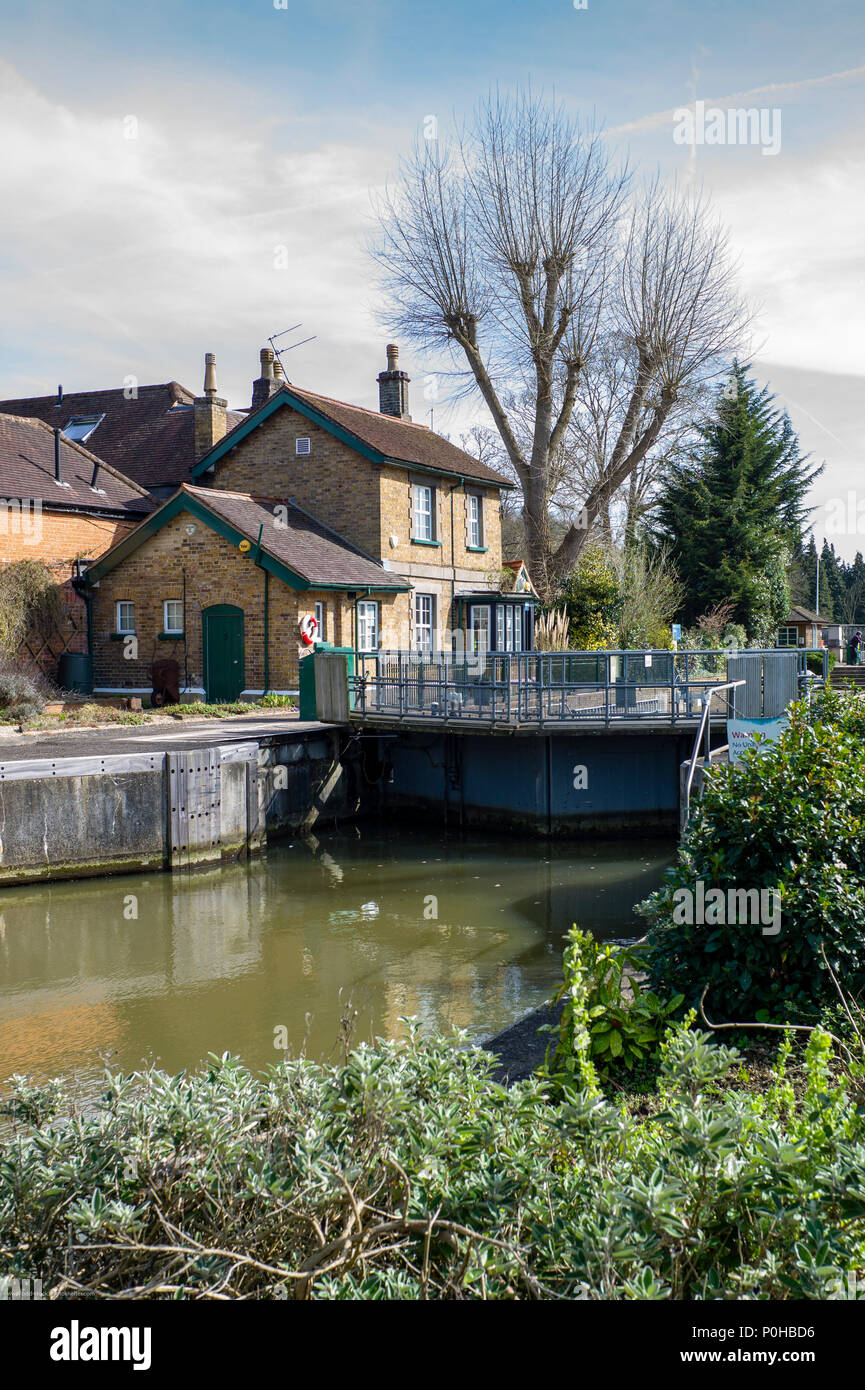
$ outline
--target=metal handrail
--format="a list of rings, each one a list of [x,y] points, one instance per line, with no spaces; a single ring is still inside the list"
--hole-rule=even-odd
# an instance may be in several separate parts
[[[710,728],[711,707],[714,696],[724,690],[737,688],[746,685],[746,681],[741,679],[735,681],[722,684],[707,691],[708,698],[705,703],[691,758],[684,796],[684,819],[686,824],[689,815],[690,801],[690,795],[697,764],[701,740],[705,732],[707,738],[706,761],[711,763]]]

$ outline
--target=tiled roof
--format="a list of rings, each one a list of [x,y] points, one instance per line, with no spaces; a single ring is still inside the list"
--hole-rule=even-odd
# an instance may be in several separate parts
[[[55,477],[53,428],[39,420],[0,413],[0,496],[7,498],[38,500],[50,510],[87,509],[91,511],[127,512],[135,517],[153,511],[154,501],[144,490],[82,446],[61,437],[60,457],[62,481],[69,486],[58,486]],[[100,464],[95,491],[90,484],[96,462]]]
[[[181,490],[240,532],[255,545],[262,527],[262,550],[312,585],[336,585],[349,587],[407,589],[408,585],[395,573],[390,572],[301,509],[280,498],[262,498],[218,489],[194,487],[187,484]]]
[[[306,403],[329,420],[386,458],[471,479],[498,487],[510,488],[514,485],[509,480],[425,426],[335,400],[298,388],[291,384],[284,387],[254,412],[250,413],[239,422],[240,427],[254,423],[260,412],[272,413],[274,403],[282,394],[289,405],[293,396]],[[230,434],[216,446],[222,453],[231,441]]]
[[[832,621],[823,615],[819,615],[808,609],[800,606],[792,606],[790,612],[790,617],[786,620],[787,622],[826,623]]]
[[[0,411],[19,416],[39,419],[53,427],[65,428],[74,416],[105,414],[88,440],[88,445],[110,464],[143,487],[177,486],[189,477],[194,460],[193,394],[175,381],[164,384],[138,387],[136,397],[128,400],[122,388],[66,394],[59,408],[54,396],[0,401]],[[237,413],[227,412],[227,423],[229,430],[246,417]]]

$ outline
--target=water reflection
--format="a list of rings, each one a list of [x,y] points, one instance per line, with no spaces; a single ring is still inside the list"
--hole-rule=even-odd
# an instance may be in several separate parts
[[[546,845],[505,840],[457,840],[363,829],[273,848],[256,861],[198,872],[21,888],[0,892],[0,1079],[18,1070],[37,1075],[72,1075],[94,1085],[104,1057],[127,1071],[151,1059],[173,1071],[193,1065],[210,1051],[237,1051],[254,1068],[279,1058],[273,1039],[286,1037],[290,1049],[322,1057],[334,1055],[341,1008],[356,1010],[355,1038],[399,1035],[404,1016],[416,1016],[426,1030],[459,1026],[478,1036],[497,1030],[546,998],[559,977],[561,938],[574,919],[604,938],[628,938],[641,930],[631,908],[657,884],[674,851],[668,841]]]

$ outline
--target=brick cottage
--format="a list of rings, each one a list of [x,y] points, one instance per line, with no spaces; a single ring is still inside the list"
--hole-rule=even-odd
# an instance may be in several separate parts
[[[87,448],[40,420],[0,413],[0,568],[23,561],[36,561],[46,566],[61,589],[65,617],[55,633],[29,633],[20,657],[34,660],[53,677],[59,657],[68,652],[85,653],[88,649],[87,611],[78,582],[81,567],[131,532],[156,506],[149,493],[90,452]]]
[[[365,651],[450,646],[457,631],[484,648],[518,650],[532,646],[534,596],[526,585],[502,587],[500,495],[508,480],[408,416],[408,375],[399,369],[397,348],[389,345],[387,370],[379,374],[380,411],[371,411],[296,388],[285,380],[271,350],[263,348],[250,411],[229,429],[226,401],[218,396],[213,355],[207,354],[204,395],[193,403],[197,460],[179,491],[88,569],[86,579],[93,596],[93,649],[97,693],[149,693],[154,660],[169,657],[178,663],[181,690],[189,697],[224,700],[298,690],[301,621],[314,617],[319,639]]]

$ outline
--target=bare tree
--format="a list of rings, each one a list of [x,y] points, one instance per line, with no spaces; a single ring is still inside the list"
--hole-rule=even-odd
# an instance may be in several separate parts
[[[532,94],[494,95],[479,105],[472,127],[450,147],[437,141],[420,141],[381,208],[381,237],[375,250],[394,309],[395,328],[428,349],[448,349],[483,396],[521,489],[528,564],[536,589],[547,600],[579,554],[590,528],[657,445],[666,422],[692,382],[720,366],[734,348],[743,322],[723,232],[710,221],[703,202],[668,192],[656,181],[631,200],[629,172],[616,166],[597,129],[587,129]],[[624,394],[614,433],[604,435],[601,465],[587,482],[578,512],[555,540],[550,508],[561,482],[566,436],[602,343],[621,361]],[[511,405],[528,391],[531,399],[530,430],[521,429]]]

